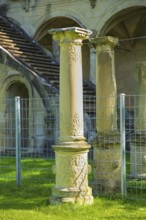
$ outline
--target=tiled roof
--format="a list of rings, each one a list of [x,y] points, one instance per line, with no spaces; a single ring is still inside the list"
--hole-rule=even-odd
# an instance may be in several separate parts
[[[34,71],[38,75],[43,77],[56,88],[59,89],[59,65],[55,64],[53,61],[45,52],[40,46],[40,45],[31,38],[20,28],[18,24],[6,17],[0,16],[0,45],[8,51],[17,59],[26,66]],[[95,95],[95,88],[93,84],[87,81],[84,81],[83,84],[84,95]]]

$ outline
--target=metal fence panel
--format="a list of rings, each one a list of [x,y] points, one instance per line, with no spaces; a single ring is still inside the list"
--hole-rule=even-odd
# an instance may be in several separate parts
[[[113,196],[121,194],[121,159],[120,140],[120,136],[118,124],[120,120],[119,119],[120,115],[119,114],[119,106],[117,112],[117,97],[111,96],[107,97],[104,96],[100,97],[96,97],[96,103],[98,103],[98,107],[94,109],[96,113],[95,118],[95,125],[96,129],[95,130],[96,134],[94,139],[92,143],[93,147],[93,177],[91,183],[94,195],[100,195]]]
[[[106,97],[84,96],[84,134],[91,147],[89,154],[89,163],[92,167],[92,171],[89,175],[89,182],[93,190],[94,195],[114,196],[123,194],[124,198],[127,190],[127,197],[133,199],[146,199],[146,134],[146,106],[145,104],[146,96],[129,96],[125,95],[125,115],[120,116],[120,107],[124,111],[124,105],[122,108],[119,97]],[[52,171],[52,167],[55,162],[55,157],[51,146],[54,145],[59,135],[59,97],[55,95],[51,95],[46,99],[37,98],[20,100],[21,112],[21,172],[22,182],[33,182],[42,181],[55,183],[55,177]],[[11,180],[16,180],[16,126],[15,121],[16,117],[15,112],[16,108],[14,99],[8,99],[0,101],[0,181]],[[126,147],[125,158],[123,150],[120,149],[124,143]],[[97,112],[96,102],[101,104]],[[125,136],[122,137],[122,130],[125,127]],[[120,126],[123,119],[125,121],[125,125]],[[109,128],[105,132],[101,132],[102,130]],[[125,174],[125,168],[126,170],[126,177]]]
[[[19,116],[18,108],[19,106],[15,105],[15,99],[7,99],[0,103],[0,180],[4,180],[17,179],[17,183],[19,186],[21,181],[20,176],[20,170],[22,175],[22,181],[28,181],[45,180],[54,180],[54,176],[52,173],[52,166],[54,163],[54,153],[51,147],[55,142],[58,135],[58,96],[52,96],[45,100],[40,98],[26,99],[20,99],[20,120],[17,116]],[[21,168],[20,165],[20,160],[19,148],[16,148],[16,146],[21,147]],[[21,137],[20,135],[20,131],[19,122],[21,122]]]
[[[145,137],[146,133],[146,104],[146,95],[140,95],[128,96],[127,94],[126,99],[126,167],[127,179],[126,183],[127,187],[127,197],[133,199],[146,199],[146,163],[145,159],[146,151],[146,141]]]

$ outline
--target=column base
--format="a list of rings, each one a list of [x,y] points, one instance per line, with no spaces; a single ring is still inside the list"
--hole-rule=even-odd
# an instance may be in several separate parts
[[[82,191],[78,188],[65,188],[59,189],[55,187],[54,187],[52,191],[52,196],[50,200],[50,203],[53,205],[61,204],[65,203],[69,203],[81,205],[88,204],[93,204],[93,200],[92,191],[90,187],[87,187],[86,190]]]
[[[52,196],[50,202],[52,204],[70,203],[81,204],[79,205],[86,204],[92,204],[93,202],[92,190],[88,185],[88,175],[90,168],[88,164],[88,153],[90,146],[84,141],[77,141],[75,142],[67,142],[59,145],[53,146],[53,147],[55,151],[55,165],[54,169],[56,176],[56,185],[53,189],[52,192]]]
[[[115,134],[110,134],[108,135],[100,136],[95,144],[93,151],[94,159],[94,172],[93,191],[94,195],[104,194],[119,193],[121,190],[121,153],[119,140],[119,135]]]

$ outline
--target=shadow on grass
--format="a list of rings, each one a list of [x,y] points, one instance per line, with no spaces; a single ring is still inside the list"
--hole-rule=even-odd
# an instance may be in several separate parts
[[[0,165],[1,169],[0,174],[0,209],[23,209],[27,210],[28,209],[32,209],[40,206],[45,205],[48,203],[49,198],[51,195],[51,188],[52,188],[55,181],[55,177],[51,169],[54,162],[53,160],[45,159],[26,158],[21,161],[22,171],[21,170],[22,178],[22,183],[21,187],[17,187],[15,177],[16,175],[15,158],[0,158]],[[9,178],[12,177],[14,178]]]

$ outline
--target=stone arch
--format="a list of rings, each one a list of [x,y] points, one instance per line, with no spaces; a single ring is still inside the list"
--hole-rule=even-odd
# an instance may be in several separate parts
[[[5,78],[0,88],[0,97],[1,101],[0,106],[0,113],[3,118],[4,119],[0,121],[0,127],[4,128],[0,131],[0,147],[4,146],[4,150],[7,152],[11,153],[15,153],[15,144],[16,146],[15,139],[15,97],[18,96],[23,100],[21,103],[21,146],[23,150],[23,151],[27,151],[30,145],[29,144],[30,128],[29,130],[30,124],[29,126],[30,121],[29,120],[31,112],[30,107],[31,109],[30,100],[29,98],[33,96],[33,90],[31,86],[27,80],[22,76],[19,73],[12,75]]]
[[[39,41],[44,35],[48,34],[48,30],[52,28],[60,28],[65,27],[76,26],[80,27],[85,28],[85,27],[79,20],[74,17],[63,15],[59,14],[59,16],[52,17],[47,19],[46,21],[46,19],[42,22],[41,23],[37,29],[35,34],[34,37],[36,39]]]
[[[145,6],[135,6],[126,8],[119,11],[115,13],[107,20],[99,31],[99,35],[103,35],[107,33],[113,28],[120,23],[125,21],[128,20],[130,20],[133,16],[135,20],[136,18],[141,16],[141,17],[144,16],[146,8],[146,4]],[[137,26],[137,21],[136,24]]]
[[[48,23],[48,21],[51,21],[55,19],[60,17],[63,18],[67,18],[74,21],[75,22],[81,27],[84,28],[86,28],[87,24],[86,26],[84,17],[81,16],[81,14],[77,13],[74,11],[67,9],[69,10],[65,11],[61,9],[59,10],[56,9],[51,11],[53,13],[49,14],[46,14],[40,18],[39,19],[36,24],[35,27],[36,30],[34,34],[34,38],[37,39],[38,39],[39,29],[41,32],[41,27],[42,29],[44,25]],[[61,23],[60,21],[59,23]]]
[[[111,4],[111,6],[109,5],[103,11],[99,16],[98,20],[95,26],[95,28],[98,32],[98,35],[103,35],[104,31],[108,25],[108,24],[113,16],[114,16],[122,12],[124,12],[124,10],[131,9],[134,7],[146,7],[146,1],[144,0],[138,1],[140,0],[127,1],[123,0],[121,1],[116,1]]]
[[[28,91],[28,94],[29,98],[33,97],[33,88],[24,76],[20,75],[18,71],[14,71],[13,74],[14,75],[10,75],[6,78],[4,80],[1,85],[0,89],[1,93],[0,91],[0,97],[5,99],[7,96],[7,91],[10,86],[16,83],[19,83],[24,84]]]
[[[9,86],[7,89],[7,97],[8,99],[15,98],[17,96],[18,96],[23,99],[28,99],[29,97],[28,90],[24,83],[17,81],[15,82],[10,85]]]
[[[41,25],[38,29],[34,37],[43,47],[53,54],[53,55],[58,56],[57,51],[58,53],[58,48],[57,46],[52,39],[52,34],[51,36],[48,32],[49,29],[56,28],[64,28],[72,26],[75,26],[80,27],[80,25],[73,19],[63,16],[59,16],[50,19]],[[57,59],[58,62],[58,58],[54,57]]]
[[[118,93],[135,94],[135,66],[136,62],[146,60],[145,50],[146,48],[146,38],[141,38],[142,36],[146,36],[146,32],[145,28],[146,18],[145,16],[146,12],[146,4],[143,3],[144,6],[140,5],[136,6],[133,4],[128,4],[126,9],[126,3],[119,11],[115,13],[110,17],[108,21],[106,21],[100,31],[99,35],[107,35],[117,37],[119,38],[119,45],[115,50],[115,54],[116,76]],[[133,3],[137,3],[134,0]]]
[[[46,51],[53,59],[56,63],[59,63],[59,44],[52,40],[52,34],[51,36],[48,32],[49,29],[56,28],[76,27],[86,28],[85,27],[79,20],[74,17],[68,16],[61,16],[61,15],[52,18],[46,21],[39,27],[34,36],[35,40],[37,40]],[[82,48],[83,58],[82,63],[83,61],[83,75],[85,79],[89,78],[90,62],[90,50],[87,44],[86,40],[83,44]]]

